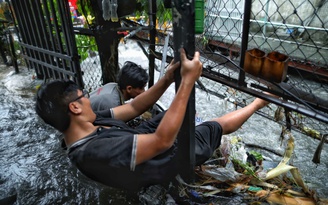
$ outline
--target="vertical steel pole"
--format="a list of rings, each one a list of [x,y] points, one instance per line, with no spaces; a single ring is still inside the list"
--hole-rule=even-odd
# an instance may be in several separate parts
[[[242,37],[241,54],[240,63],[240,67],[243,68],[244,66],[245,55],[248,45],[248,40],[250,21],[251,8],[252,0],[245,0],[244,9],[243,26]],[[239,79],[238,84],[240,85],[244,84],[245,76],[245,72],[242,70],[240,70],[239,75]]]
[[[11,31],[9,31],[9,41],[11,53],[12,60],[11,58],[16,73],[19,73],[18,65],[17,61],[17,57],[15,52],[14,41]]]
[[[149,23],[150,31],[150,40],[149,51],[150,49],[149,56],[149,77],[148,87],[150,87],[154,85],[154,74],[155,62],[155,58],[154,54],[155,52],[155,48],[156,26],[156,15],[157,9],[156,0],[149,0],[149,19],[150,25]]]
[[[183,47],[186,51],[188,58],[192,58],[195,51],[195,11],[194,0],[172,0],[173,28],[174,53],[174,57],[175,61],[180,61],[180,54],[179,49]],[[194,180],[195,152],[195,139],[194,135],[195,131],[195,87],[194,87],[189,99],[186,114],[182,126],[178,135],[178,141],[179,151],[178,151],[180,170],[180,174],[185,181],[190,182]],[[175,79],[176,91],[179,86],[181,82],[180,69],[175,73]]]

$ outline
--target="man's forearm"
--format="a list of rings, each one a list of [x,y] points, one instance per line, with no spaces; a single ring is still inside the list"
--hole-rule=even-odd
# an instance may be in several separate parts
[[[182,124],[185,114],[188,100],[193,87],[193,84],[187,83],[186,85],[183,81],[179,87],[178,91],[171,105],[167,111],[166,112],[163,118],[156,131],[156,134],[169,146],[171,146],[176,138],[177,135]]]
[[[136,97],[131,103],[131,104],[134,108],[136,110],[140,111],[140,114],[146,111],[153,105],[154,105],[157,101],[167,89],[170,85],[172,83],[164,78],[162,78],[150,88],[146,91]]]
[[[171,80],[163,78],[164,79],[161,79],[154,85],[146,91],[142,93],[135,98],[129,103],[113,108],[113,113],[115,118],[120,120],[127,121],[132,119],[140,115],[146,111],[153,105],[156,103],[156,102],[166,90],[170,85],[172,82]]]
[[[178,132],[180,128],[185,114],[188,100],[193,86],[191,86],[181,83],[177,93],[173,100],[171,105],[163,117],[159,125],[154,133],[143,134],[139,134],[137,138],[137,142],[136,163],[137,165],[146,161],[169,149],[173,144],[176,138]]]

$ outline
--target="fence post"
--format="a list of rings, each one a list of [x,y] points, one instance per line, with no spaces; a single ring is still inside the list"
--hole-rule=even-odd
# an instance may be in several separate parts
[[[13,66],[14,66],[16,74],[17,73],[19,73],[18,65],[17,60],[17,58],[14,45],[14,40],[11,31],[9,31],[9,44],[11,52],[12,62]]]
[[[245,0],[244,9],[243,25],[242,36],[241,54],[240,63],[240,67],[244,69],[244,65],[245,55],[248,45],[249,26],[250,20],[251,10],[252,0]],[[245,83],[245,74],[244,70],[240,70],[238,84],[241,85]]]
[[[189,1],[185,0],[172,0],[173,31],[174,53],[174,57],[175,61],[180,61],[180,54],[179,50],[182,46],[186,51],[188,58],[192,58],[195,51],[195,20],[194,22],[195,15],[194,0]],[[190,182],[194,180],[195,152],[195,139],[194,135],[195,131],[195,87],[194,87],[190,96],[183,124],[178,135],[178,142],[179,150],[178,148],[179,166],[180,164],[179,171],[182,177],[185,181]],[[181,82],[180,69],[175,72],[175,81],[176,91],[179,86]]]
[[[150,49],[149,56],[149,77],[150,77],[148,85],[150,87],[154,85],[154,77],[155,59],[155,54],[154,56],[155,51],[155,47],[156,27],[156,17],[157,7],[156,0],[149,0],[149,18],[150,36],[150,40],[149,51]]]

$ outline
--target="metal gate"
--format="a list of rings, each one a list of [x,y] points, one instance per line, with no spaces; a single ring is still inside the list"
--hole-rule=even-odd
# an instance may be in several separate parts
[[[46,80],[49,79],[68,79],[72,80],[82,87],[83,87],[78,51],[77,51],[68,1],[54,0],[11,0],[10,2],[13,9],[14,16],[18,25],[20,42],[23,52],[23,56],[27,61],[27,67],[35,70],[38,78]]]

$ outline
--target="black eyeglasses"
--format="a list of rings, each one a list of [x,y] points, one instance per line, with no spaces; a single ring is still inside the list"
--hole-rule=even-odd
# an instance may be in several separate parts
[[[70,102],[70,103],[78,100],[82,98],[83,97],[89,98],[90,96],[89,92],[85,90],[83,90],[82,93],[83,94],[79,96],[75,99],[71,101]]]

